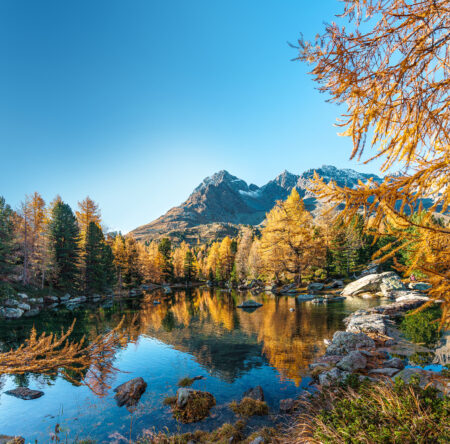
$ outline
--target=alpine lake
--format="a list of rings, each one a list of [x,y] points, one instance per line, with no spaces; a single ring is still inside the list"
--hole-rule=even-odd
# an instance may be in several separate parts
[[[261,386],[270,409],[270,419],[261,417],[252,420],[255,427],[271,421],[278,412],[280,400],[295,397],[310,386],[311,380],[307,375],[308,364],[325,351],[324,338],[331,338],[334,332],[343,328],[343,319],[353,311],[379,304],[376,299],[348,298],[342,301],[325,304],[317,304],[292,296],[276,296],[270,293],[253,294],[202,287],[177,291],[167,295],[158,289],[136,297],[116,299],[96,304],[83,304],[72,310],[62,308],[46,311],[32,318],[0,322],[0,351],[6,351],[23,343],[34,326],[38,334],[43,332],[59,334],[77,320],[70,339],[79,340],[84,336],[87,341],[116,327],[123,320],[127,340],[116,350],[112,364],[116,371],[98,377],[87,385],[78,385],[69,377],[61,373],[57,376],[31,374],[0,377],[0,434],[23,436],[27,443],[47,443],[53,441],[74,442],[78,439],[91,439],[99,443],[128,442],[148,431],[180,433],[197,429],[212,430],[227,422],[234,422],[238,419],[227,406],[231,401],[240,399],[244,391],[257,385]],[[213,393],[217,403],[208,418],[193,424],[181,424],[173,418],[169,407],[163,404],[164,397],[175,395],[180,378],[204,376],[193,384],[193,388]],[[114,399],[113,388],[135,377],[142,377],[148,385],[134,413],[124,407],[118,407]],[[44,391],[44,396],[33,400],[22,400],[3,393],[19,386]],[[242,309],[236,307],[249,298],[264,305],[255,309]]]

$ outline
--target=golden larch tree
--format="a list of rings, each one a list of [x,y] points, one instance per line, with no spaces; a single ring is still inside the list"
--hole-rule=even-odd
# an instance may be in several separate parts
[[[353,189],[338,186],[333,182],[326,184],[316,176],[312,189],[322,198],[330,202],[345,202],[344,219],[349,220],[362,208],[370,216],[371,226],[380,235],[396,234],[398,240],[383,251],[385,259],[408,244],[410,229],[414,229],[419,241],[410,265],[402,270],[408,276],[415,268],[427,276],[432,285],[431,296],[445,301],[443,320],[449,322],[450,290],[450,231],[448,223],[437,222],[433,215],[437,212],[445,212],[450,202],[450,126],[449,122],[450,106],[450,4],[448,0],[344,0],[345,8],[340,19],[350,21],[349,29],[334,23],[327,25],[324,34],[317,37],[315,43],[299,39],[299,59],[313,65],[312,74],[321,91],[328,93],[330,100],[346,107],[338,126],[345,128],[341,135],[352,137],[353,144],[352,158],[361,159],[368,144],[373,151],[365,163],[375,158],[383,158],[382,172],[388,172],[391,168],[401,172],[396,175],[387,175],[381,184],[369,181]],[[433,203],[418,222],[413,213],[422,211],[422,201],[429,198]]]
[[[286,277],[293,278],[299,286],[302,282],[302,275],[306,270],[315,265],[323,265],[325,252],[322,241],[313,223],[312,215],[307,211],[297,190],[293,188],[291,193],[285,201],[281,201],[267,214],[266,223],[261,236],[261,252],[265,267],[277,280],[282,272]]]

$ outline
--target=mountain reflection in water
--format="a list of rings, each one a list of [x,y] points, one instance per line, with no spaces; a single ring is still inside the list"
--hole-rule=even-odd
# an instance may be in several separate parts
[[[77,319],[72,339],[79,340],[84,336],[89,340],[112,329],[124,318],[123,326],[127,339],[117,351],[114,366],[121,371],[110,380],[97,381],[106,396],[101,402],[84,387],[74,387],[60,376],[24,375],[0,379],[1,392],[19,385],[28,385],[32,388],[42,387],[46,395],[35,401],[22,401],[0,394],[0,433],[24,435],[23,422],[16,417],[23,407],[42,404],[42,409],[31,409],[28,439],[42,436],[36,428],[49,429],[42,417],[45,411],[51,412],[59,404],[79,421],[71,425],[72,429],[90,424],[93,436],[101,442],[111,431],[110,424],[126,423],[126,412],[115,405],[111,391],[106,388],[140,375],[149,385],[141,401],[142,405],[152,404],[151,414],[142,413],[135,430],[152,427],[177,430],[178,426],[162,405],[163,397],[176,390],[176,381],[182,376],[194,376],[202,371],[211,376],[199,382],[197,388],[208,389],[223,403],[239,398],[244,387],[261,384],[267,392],[268,401],[273,409],[281,398],[295,395],[295,387],[301,390],[302,375],[310,362],[325,349],[323,339],[331,337],[335,331],[342,327],[342,320],[350,312],[373,305],[377,302],[354,298],[327,305],[299,301],[293,296],[276,296],[264,293],[256,296],[249,294],[201,288],[195,288],[166,295],[159,291],[146,293],[142,297],[109,301],[99,306],[83,305],[73,311],[65,309],[42,313],[36,318],[0,323],[0,350],[18,347],[28,336],[34,324],[38,334],[43,331],[59,333]],[[252,312],[236,308],[240,303],[250,298],[262,303],[261,307]],[[88,405],[100,405],[97,417],[81,420],[80,412]],[[71,397],[81,397],[71,406]],[[154,305],[153,300],[159,300],[162,304]],[[208,426],[208,419],[201,423]]]

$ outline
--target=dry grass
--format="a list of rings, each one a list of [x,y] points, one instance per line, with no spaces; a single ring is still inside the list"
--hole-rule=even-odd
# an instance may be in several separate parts
[[[267,403],[263,401],[255,400],[251,398],[245,397],[238,403],[235,401],[231,402],[229,406],[233,412],[243,417],[248,417],[257,415],[262,416],[267,415],[269,411]]]
[[[439,397],[436,390],[430,386],[423,390],[415,384],[406,384],[398,382],[394,385],[388,383],[364,384],[356,391],[349,387],[324,390],[321,395],[302,401],[302,414],[298,415],[295,422],[281,439],[281,443],[288,444],[306,443],[313,444],[319,443],[332,444],[363,443],[371,444],[384,443],[422,443],[450,443],[450,402],[448,397]]]
[[[237,442],[241,442],[243,438],[242,432],[245,425],[242,421],[238,421],[234,424],[225,423],[219,428],[211,432],[196,430],[195,432],[175,435],[170,435],[166,433],[162,432],[157,433],[147,432],[137,441],[137,444],[186,444],[190,441],[194,441],[196,443],[205,443],[228,444],[232,438]]]
[[[211,408],[216,404],[215,398],[211,393],[198,391],[194,391],[189,397],[185,406],[181,408],[177,404],[177,397],[169,397],[164,400],[163,403],[171,406],[173,415],[177,420],[183,423],[190,423],[199,421],[207,417]]]

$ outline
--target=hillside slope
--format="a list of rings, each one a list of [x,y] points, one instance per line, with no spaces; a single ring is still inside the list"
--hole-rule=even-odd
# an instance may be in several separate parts
[[[360,173],[350,169],[338,169],[333,166],[323,166],[320,168],[308,170],[300,175],[296,175],[285,171],[262,187],[252,184],[248,185],[244,180],[238,178],[223,170],[205,179],[182,204],[169,210],[166,214],[151,222],[137,228],[131,232],[138,240],[147,241],[167,236],[171,238],[177,243],[183,240],[192,243],[237,234],[241,225],[258,225],[264,220],[267,212],[271,210],[277,201],[286,198],[294,186],[304,199],[306,207],[311,211],[315,210],[318,203],[316,199],[307,189],[309,182],[315,171],[327,181],[334,180],[338,185],[353,187],[357,184],[359,180],[365,181],[372,177],[377,180],[381,180],[378,176]]]

